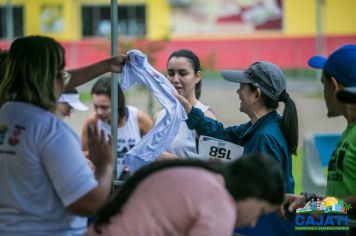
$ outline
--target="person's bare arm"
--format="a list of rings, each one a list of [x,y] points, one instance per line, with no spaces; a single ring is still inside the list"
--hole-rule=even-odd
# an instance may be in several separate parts
[[[140,110],[138,110],[138,119],[139,125],[141,136],[143,136],[148,133],[151,128],[152,130],[153,125],[153,121],[152,120],[147,114]]]
[[[83,67],[75,69],[70,70],[67,72],[71,73],[72,77],[70,81],[66,86],[65,91],[69,91],[80,85],[81,85],[101,75],[108,72],[121,73],[122,69],[122,65],[125,63],[126,59],[126,55],[122,54],[121,55],[105,59],[90,65]]]

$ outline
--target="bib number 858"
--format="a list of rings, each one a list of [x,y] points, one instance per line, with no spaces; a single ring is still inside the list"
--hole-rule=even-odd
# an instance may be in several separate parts
[[[215,157],[228,160],[232,160],[231,159],[230,155],[231,151],[226,149],[222,147],[211,146],[210,149],[209,154],[211,157]]]

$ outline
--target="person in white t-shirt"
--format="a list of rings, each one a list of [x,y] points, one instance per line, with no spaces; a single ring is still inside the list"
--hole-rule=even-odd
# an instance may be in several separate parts
[[[202,80],[202,72],[199,57],[193,52],[186,49],[181,49],[173,52],[169,57],[167,64],[167,78],[173,85],[176,89],[178,93],[187,99],[191,105],[203,111],[205,115],[215,120],[215,115],[209,106],[202,104],[199,100],[201,94]],[[168,149],[163,153],[159,159],[195,158],[197,154],[197,143],[198,137],[195,131],[188,128],[185,121],[182,121],[177,135]],[[157,121],[163,117],[164,110],[157,112],[154,119]]]
[[[117,143],[117,157],[121,158],[142,139],[141,138],[153,127],[153,121],[146,113],[132,106],[126,105],[124,93],[119,85],[118,88],[118,120]],[[84,124],[82,131],[82,145],[84,152],[89,151],[88,140],[88,136],[87,132],[89,124],[96,124],[99,129],[103,130],[106,135],[111,135],[111,77],[102,77],[94,84],[91,91],[94,113],[88,116]]]
[[[95,175],[90,169],[82,151],[79,138],[72,129],[54,114],[58,98],[70,78],[70,74],[64,71],[65,59],[64,48],[52,38],[40,36],[29,36],[16,39],[11,45],[7,56],[6,63],[2,65],[2,69],[0,89],[0,229],[0,235],[82,235],[86,229],[87,221],[83,216],[94,214],[98,208],[106,202],[110,192],[114,161],[111,152],[111,143],[105,139],[104,134],[99,135],[96,126],[89,127],[89,157],[96,166]],[[88,76],[82,74],[83,78]]]

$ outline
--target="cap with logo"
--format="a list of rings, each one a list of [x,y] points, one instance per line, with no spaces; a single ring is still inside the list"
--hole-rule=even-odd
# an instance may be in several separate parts
[[[308,65],[313,68],[320,69],[324,70],[328,74],[334,78],[343,85],[347,87],[356,86],[356,45],[352,44],[348,44],[341,47],[335,50],[329,57],[325,57],[320,55],[312,56],[308,61]]]
[[[269,62],[260,61],[252,64],[245,70],[224,70],[220,71],[224,79],[232,82],[241,83],[250,83],[258,88],[267,96],[275,101],[281,101],[280,95],[281,97],[282,92],[286,90],[286,80],[284,75],[280,68],[276,65]]]
[[[58,102],[68,103],[71,107],[79,111],[84,111],[88,110],[88,107],[83,104],[80,100],[80,97],[78,93],[64,93],[59,97]]]

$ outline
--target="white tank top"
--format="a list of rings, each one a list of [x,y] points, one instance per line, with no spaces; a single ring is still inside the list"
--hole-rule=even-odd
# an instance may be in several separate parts
[[[126,120],[125,124],[117,129],[117,157],[121,158],[132,148],[141,140],[141,136],[140,131],[138,119],[138,109],[134,107],[130,106],[126,106]],[[111,125],[99,119],[97,123],[98,128],[104,130],[105,135],[111,135]]]
[[[169,147],[166,151],[167,151],[176,155],[182,158],[184,158],[188,159],[192,158],[197,154],[196,141],[198,136],[195,130],[190,130],[187,125],[185,121],[183,121],[180,125],[178,133]],[[205,113],[209,108],[210,107],[206,106],[199,101],[194,105],[194,107],[199,109],[203,112]],[[162,117],[164,113],[162,111],[162,114],[158,117]]]

